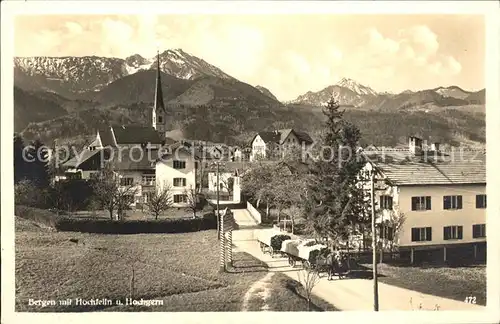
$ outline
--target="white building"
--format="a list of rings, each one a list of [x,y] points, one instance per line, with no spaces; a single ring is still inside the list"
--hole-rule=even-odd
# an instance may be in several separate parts
[[[299,131],[292,129],[285,129],[280,130],[260,132],[254,136],[251,142],[251,148],[250,161],[254,161],[260,159],[267,159],[275,157],[281,157],[294,147],[300,148],[303,146],[307,148],[314,143],[311,138],[306,132]]]
[[[397,210],[406,216],[398,237],[399,249],[402,255],[407,255],[412,262],[429,258],[445,261],[452,261],[458,258],[467,258],[484,259],[486,254],[486,183],[485,150],[463,150],[458,148],[447,151],[440,151],[437,144],[426,147],[420,139],[410,136],[408,150],[374,149],[363,153],[371,160],[364,169],[369,172],[374,166],[379,189],[375,192],[377,208],[383,210],[377,222],[388,221],[392,211]],[[390,227],[384,232],[392,236]]]
[[[172,148],[172,151],[163,155],[158,157],[155,166],[156,187],[160,190],[169,187],[172,194],[173,207],[180,207],[188,205],[190,197],[196,197],[196,172],[198,164],[197,157],[191,150],[181,145]]]

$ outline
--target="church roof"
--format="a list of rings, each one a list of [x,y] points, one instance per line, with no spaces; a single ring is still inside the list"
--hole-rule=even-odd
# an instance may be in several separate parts
[[[165,139],[161,137],[159,132],[151,126],[142,126],[128,125],[126,126],[114,126],[113,130],[115,141],[118,145],[121,144],[140,144],[145,143],[158,144],[162,144]]]
[[[166,141],[157,130],[150,126],[144,126],[129,125],[125,126],[109,126],[99,130],[99,135],[101,139],[102,146],[107,147],[116,147],[120,145],[127,144],[127,145],[148,143],[155,144],[162,144]]]

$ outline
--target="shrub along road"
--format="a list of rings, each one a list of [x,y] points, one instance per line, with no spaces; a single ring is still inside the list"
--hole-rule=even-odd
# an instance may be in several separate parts
[[[336,276],[333,281],[328,281],[325,274],[313,290],[313,294],[333,305],[340,310],[373,310],[373,284],[372,280],[353,278],[338,280]],[[379,279],[379,310],[418,310],[421,304],[422,310],[433,310],[437,304],[440,310],[485,310],[484,306],[469,304],[464,302],[422,293],[382,283]],[[302,270],[291,268],[285,258],[272,257],[268,254],[262,253],[256,240],[256,234],[259,229],[255,229],[256,224],[248,213],[246,209],[233,210],[236,222],[240,229],[233,232],[233,243],[239,251],[244,251],[268,264],[268,270],[272,272],[280,272],[297,281],[298,277],[297,272]]]

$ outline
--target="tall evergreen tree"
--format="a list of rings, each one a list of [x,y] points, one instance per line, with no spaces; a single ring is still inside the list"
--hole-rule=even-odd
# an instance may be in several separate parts
[[[14,160],[14,178],[15,184],[19,183],[19,182],[27,177],[27,164],[23,156],[23,151],[25,147],[24,141],[22,137],[18,134],[14,134],[13,152]]]
[[[27,163],[29,172],[29,179],[32,180],[35,185],[40,188],[47,188],[50,184],[49,166],[48,163],[49,159],[49,155],[48,148],[38,139],[33,142],[28,150],[27,155],[29,159]]]
[[[309,225],[320,237],[328,237],[335,242],[345,241],[351,232],[354,224],[359,221],[359,211],[363,202],[357,186],[359,173],[364,164],[362,160],[358,158],[357,151],[360,138],[360,131],[355,125],[343,119],[343,114],[338,103],[332,98],[323,112],[326,117],[325,128],[323,136],[321,153],[312,164],[311,177],[308,187],[305,208]]]

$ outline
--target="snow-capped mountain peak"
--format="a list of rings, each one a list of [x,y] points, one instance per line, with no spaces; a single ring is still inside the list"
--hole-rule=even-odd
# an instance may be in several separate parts
[[[371,88],[363,85],[349,78],[343,78],[335,85],[342,87],[347,88],[352,91],[359,95],[377,95],[377,92],[375,91]]]
[[[433,90],[444,97],[451,97],[455,98],[464,99],[472,93],[467,91],[466,91],[457,86],[453,86],[443,87],[441,86],[434,89]]]
[[[17,72],[59,82],[59,86],[66,88],[71,92],[83,92],[91,90],[95,91],[114,81],[126,76],[145,70],[156,69],[157,55],[148,58],[135,54],[124,59],[120,58],[88,56],[80,57],[14,57],[14,64]],[[227,79],[233,78],[216,67],[193,55],[187,53],[180,49],[168,49],[159,54],[161,71],[181,79],[194,79],[201,76],[209,76]]]

